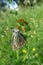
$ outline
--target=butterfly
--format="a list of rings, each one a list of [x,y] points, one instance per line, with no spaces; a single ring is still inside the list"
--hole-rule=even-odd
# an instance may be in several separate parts
[[[13,31],[12,38],[12,48],[13,50],[17,50],[17,49],[22,47],[26,42],[26,38],[25,37],[18,29],[14,29]]]

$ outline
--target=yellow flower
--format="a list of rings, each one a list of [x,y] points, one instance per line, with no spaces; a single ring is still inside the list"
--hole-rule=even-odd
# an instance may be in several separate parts
[[[32,48],[32,51],[36,51],[36,48]]]
[[[26,51],[25,49],[21,51],[25,54],[27,53],[27,50]]]

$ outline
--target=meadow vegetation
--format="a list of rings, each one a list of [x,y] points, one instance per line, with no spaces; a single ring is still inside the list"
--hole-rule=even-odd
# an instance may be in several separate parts
[[[42,3],[39,7],[38,5],[31,7],[26,8],[28,7],[21,7],[23,8],[20,7],[18,11],[19,12],[14,11],[10,11],[6,9],[6,11],[5,12],[1,10],[0,11],[0,65],[43,65],[43,5]],[[15,51],[12,50],[12,45],[11,47],[12,41],[11,43],[12,35],[12,29],[13,29],[16,28],[20,29],[20,30],[24,35],[25,36],[26,36],[27,41],[26,39],[26,44],[21,48]],[[23,23],[19,23],[16,21],[21,19],[23,19],[29,24],[24,24],[24,21],[20,21]]]

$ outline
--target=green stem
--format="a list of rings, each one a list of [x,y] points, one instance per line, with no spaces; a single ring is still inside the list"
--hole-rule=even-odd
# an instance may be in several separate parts
[[[19,60],[19,51],[17,50],[16,52],[17,56],[17,60]]]

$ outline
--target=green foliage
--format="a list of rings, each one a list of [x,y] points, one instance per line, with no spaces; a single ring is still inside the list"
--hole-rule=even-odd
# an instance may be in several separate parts
[[[10,4],[12,1],[12,0],[8,0]]]
[[[18,14],[16,15],[15,16],[15,12],[12,12],[8,10],[5,12],[4,12],[0,10],[0,65],[43,65],[43,6],[42,4],[39,8],[39,6],[35,6],[32,8],[28,7],[30,8],[21,8],[18,10]],[[24,18],[28,23],[29,27],[30,25],[30,30],[28,30],[28,26],[26,25],[28,31],[23,31],[21,32],[25,35],[27,35],[27,40],[25,45],[21,48],[16,51],[13,51],[11,47],[11,42],[12,44],[11,40],[12,36],[12,29],[16,28],[17,25],[23,26],[22,25],[17,23],[16,20],[21,19],[19,18]]]

